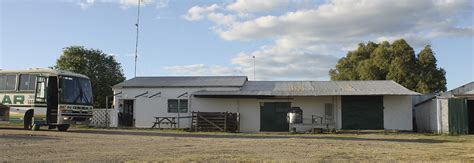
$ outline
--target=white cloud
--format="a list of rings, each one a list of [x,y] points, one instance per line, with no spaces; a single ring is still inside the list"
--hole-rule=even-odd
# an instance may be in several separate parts
[[[138,6],[138,4],[139,0],[119,0],[119,4],[120,4],[122,8],[127,8],[133,6]],[[153,0],[140,0],[140,6],[144,6],[155,3],[155,1]]]
[[[202,64],[188,65],[180,65],[168,67],[165,67],[165,69],[176,75],[244,75],[249,76],[250,79],[254,80],[254,75],[253,56],[255,56],[255,60],[256,80],[267,80],[271,79],[275,80],[301,79],[299,80],[308,79],[324,79],[328,74],[329,69],[337,62],[337,57],[329,55],[323,55],[311,54],[298,51],[286,50],[278,49],[278,47],[262,47],[261,49],[250,53],[245,53],[243,52],[234,57],[231,61],[232,66],[224,66],[212,65],[210,66]]]
[[[234,24],[236,17],[233,15],[227,15],[220,13],[209,13],[207,16],[209,20],[217,24],[218,25],[228,26],[232,25],[233,22]]]
[[[337,61],[337,57],[329,55],[323,55],[306,53],[301,51],[284,49],[272,46],[273,47],[263,47],[260,49],[250,53],[241,53],[232,59],[232,64],[238,69],[253,79],[253,56],[255,56],[255,61],[256,79],[260,80],[279,79],[277,80],[298,79],[319,79],[327,77],[329,69],[332,68]]]
[[[89,7],[98,3],[114,3],[120,5],[120,7],[125,9],[128,8],[132,6],[137,6],[138,4],[138,0],[79,0],[78,4],[82,9],[86,9]],[[140,4],[142,6],[147,6],[147,5],[155,3],[155,0],[139,0],[141,1]],[[158,4],[157,2],[157,8],[159,4],[160,5],[162,6],[166,4],[167,6],[167,0],[159,0]]]
[[[157,0],[156,4],[156,8],[158,8],[159,9],[168,7],[170,0]]]
[[[176,66],[171,66],[165,67],[165,70],[167,70],[171,72],[175,75],[191,75],[195,76],[204,75],[215,75],[219,76],[224,75],[238,75],[239,71],[236,70],[228,67],[216,65],[212,65],[210,66],[202,64],[196,64],[192,65]]]
[[[404,38],[415,48],[423,47],[434,39],[442,37],[473,37],[474,29],[472,25],[462,25],[461,20],[472,20],[473,6],[469,0],[337,0],[330,0],[308,4],[304,6],[294,5],[295,1],[256,1],[238,0],[228,4],[213,4],[209,6],[193,6],[184,17],[190,21],[208,20],[215,24],[210,28],[224,40],[235,41],[271,40],[275,42],[249,53],[243,52],[232,59],[232,65],[224,68],[236,69],[247,75],[253,74],[253,68],[250,64],[252,55],[257,57],[257,78],[262,79],[296,78],[300,79],[309,77],[315,79],[327,76],[327,70],[335,65],[337,57],[343,55],[346,51],[352,50],[359,42],[392,40],[400,38]],[[273,13],[257,14],[252,13],[272,11],[289,5],[297,8],[280,14]],[[249,13],[253,16],[243,17],[243,13]]]
[[[87,8],[95,3],[95,0],[80,0],[78,3],[82,9],[86,9]]]
[[[195,6],[189,9],[186,15],[182,16],[187,20],[192,21],[202,20],[207,14],[212,13],[219,7],[217,4],[212,4],[214,5],[206,6],[208,7]]]
[[[334,0],[311,9],[289,12],[279,16],[264,16],[253,19],[235,23],[227,28],[222,29],[219,35],[226,40],[247,40],[286,37],[304,36],[322,40],[330,39],[335,41],[350,38],[355,38],[371,36],[389,36],[398,35],[406,33],[415,33],[425,31],[430,32],[438,29],[440,23],[447,23],[452,26],[454,25],[450,20],[458,13],[451,10],[456,10],[461,11],[470,9],[470,2],[461,0],[442,3],[433,3],[437,1],[421,0],[414,1],[410,0],[387,1],[383,0]]]
[[[289,4],[289,0],[236,0],[235,2],[230,4],[226,6],[227,9],[241,13],[246,13],[261,12],[274,10],[281,7],[285,6]]]

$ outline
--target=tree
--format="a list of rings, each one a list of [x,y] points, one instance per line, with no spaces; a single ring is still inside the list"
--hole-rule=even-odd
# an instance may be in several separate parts
[[[105,54],[101,50],[97,49],[87,49],[82,46],[71,46],[63,49],[63,54],[58,58],[54,67],[56,69],[69,71],[82,74],[88,76],[90,79],[93,90],[94,102],[94,107],[103,108],[106,106],[105,101],[106,96],[109,96],[113,94],[111,86],[119,83],[125,80],[125,78],[120,63],[117,62],[113,56]]]
[[[418,55],[418,64],[420,72],[420,79],[417,84],[417,91],[420,92],[426,93],[431,92],[435,92],[446,91],[446,89],[445,84],[446,86],[445,70],[442,68],[437,68],[437,60],[435,57],[431,48],[432,47],[428,45],[424,47],[424,48]]]
[[[349,51],[346,56],[340,59],[336,65],[336,68],[329,71],[332,80],[393,80],[409,89],[422,93],[428,93],[446,91],[446,82],[444,69],[438,68],[436,63],[437,61],[431,48],[428,44],[417,56],[412,48],[404,39],[394,41],[391,45],[389,42],[385,41],[378,44],[371,42],[365,44],[361,43],[357,49],[353,51]]]
[[[402,40],[397,40],[392,43],[391,48],[392,61],[388,68],[389,68],[386,78],[388,80],[392,80],[402,85],[411,90],[417,91],[416,85],[419,77],[418,75],[417,77],[418,71],[416,64],[416,58],[415,53],[413,49],[405,40],[401,39]]]

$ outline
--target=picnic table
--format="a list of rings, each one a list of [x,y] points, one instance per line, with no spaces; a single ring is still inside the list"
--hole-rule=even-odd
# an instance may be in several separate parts
[[[153,122],[153,124],[152,128],[156,128],[158,126],[161,130],[161,124],[169,125],[169,128],[176,128],[176,123],[177,125],[176,118],[178,117],[153,117],[155,118],[155,122]]]

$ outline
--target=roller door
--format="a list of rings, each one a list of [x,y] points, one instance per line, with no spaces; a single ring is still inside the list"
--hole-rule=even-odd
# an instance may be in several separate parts
[[[384,123],[383,114],[383,96],[342,96],[342,129],[351,130],[379,130],[384,128],[383,121]]]

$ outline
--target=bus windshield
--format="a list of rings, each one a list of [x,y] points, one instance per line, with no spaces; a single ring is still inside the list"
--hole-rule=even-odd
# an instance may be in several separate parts
[[[60,102],[62,103],[73,104],[92,105],[92,90],[90,81],[88,79],[76,77],[62,76],[60,79],[60,87],[62,88]]]

